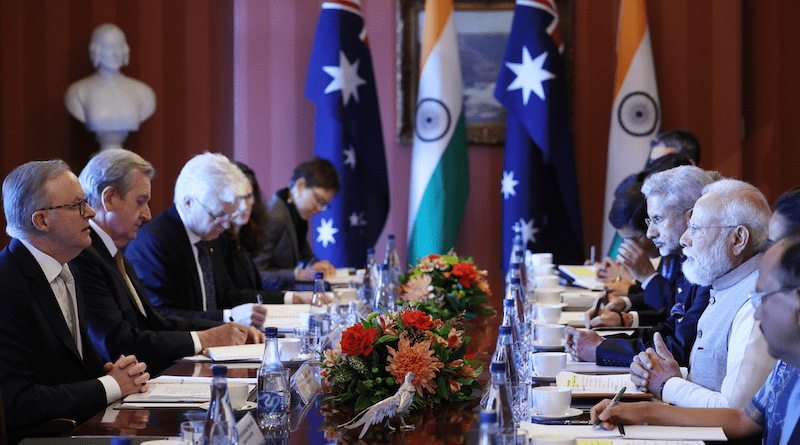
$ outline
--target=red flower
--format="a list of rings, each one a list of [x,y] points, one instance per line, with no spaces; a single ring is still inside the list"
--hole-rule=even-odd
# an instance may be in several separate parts
[[[355,356],[361,355],[366,357],[373,351],[373,343],[378,333],[377,329],[373,328],[367,330],[359,323],[348,328],[342,333],[341,346],[342,352],[348,355]]]
[[[459,277],[459,284],[463,287],[471,287],[472,284],[476,283],[478,274],[473,264],[465,262],[459,262],[452,265],[452,274]]]
[[[409,326],[414,327],[418,329],[426,331],[431,329],[433,325],[432,317],[419,310],[407,310],[402,313],[402,321],[405,326]]]

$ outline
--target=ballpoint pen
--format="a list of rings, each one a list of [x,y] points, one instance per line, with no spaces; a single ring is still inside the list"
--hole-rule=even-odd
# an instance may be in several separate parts
[[[594,423],[594,427],[600,424],[601,420],[600,421],[600,416],[614,406],[620,399],[624,393],[626,389],[626,387],[622,387],[620,391],[617,394],[612,400],[611,402],[603,411],[597,418]]]

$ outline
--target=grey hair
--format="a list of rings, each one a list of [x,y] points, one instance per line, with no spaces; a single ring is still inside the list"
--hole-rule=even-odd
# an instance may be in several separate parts
[[[208,198],[213,196],[224,202],[235,203],[238,198],[246,194],[247,179],[240,169],[225,156],[218,153],[205,152],[194,157],[187,162],[181,170],[175,184],[174,203],[178,206],[182,206],[187,198],[194,198],[206,204]]]
[[[138,154],[122,148],[113,148],[101,151],[89,161],[81,172],[79,178],[82,187],[88,199],[90,206],[96,209],[102,207],[102,192],[109,186],[113,187],[123,196],[128,193],[132,185],[135,170],[139,170],[151,180],[156,172],[152,165]]]
[[[2,193],[3,205],[6,221],[6,232],[11,238],[26,239],[32,234],[37,232],[31,217],[38,210],[52,205],[46,189],[44,185],[48,180],[56,177],[64,171],[72,171],[62,159],[54,159],[47,161],[32,161],[15,168],[5,179],[2,186]]]
[[[94,67],[98,67],[100,62],[99,52],[100,48],[100,44],[98,41],[103,34],[117,32],[122,35],[124,44],[124,50],[122,66],[126,66],[129,64],[130,54],[130,50],[126,40],[124,32],[116,25],[108,23],[97,26],[92,33],[89,48],[90,57],[93,63]]]
[[[729,178],[717,181],[706,186],[703,191],[703,195],[715,194],[720,201],[723,210],[718,216],[721,225],[732,226],[743,225],[748,229],[754,248],[758,251],[764,250],[768,244],[768,226],[772,211],[766,198],[758,188],[746,182]]]
[[[682,212],[688,211],[701,196],[704,188],[715,180],[710,174],[695,166],[680,166],[653,174],[646,179],[641,190],[646,198],[656,195],[662,197],[664,206],[673,211]]]

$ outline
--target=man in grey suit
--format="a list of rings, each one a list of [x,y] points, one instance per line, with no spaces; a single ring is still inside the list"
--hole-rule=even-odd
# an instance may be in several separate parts
[[[327,209],[328,205],[340,188],[338,174],[334,166],[325,159],[316,157],[299,165],[294,171],[289,182],[289,186],[276,192],[267,204],[268,221],[267,232],[267,240],[261,252],[254,257],[254,261],[261,274],[264,289],[278,289],[288,287],[296,280],[310,281],[314,279],[315,272],[323,272],[327,279],[335,274],[335,269],[330,262],[316,258],[307,240],[309,227],[308,222],[313,216]]]
[[[120,356],[115,363],[104,362],[88,336],[82,291],[74,283],[74,271],[66,264],[91,243],[89,221],[96,213],[87,203],[78,179],[62,160],[29,162],[17,168],[8,175],[3,183],[3,206],[11,242],[0,254],[0,313],[4,314],[0,327],[0,385],[9,435],[15,435],[55,418],[85,420],[104,409],[108,404],[129,394],[147,391],[149,377],[145,363],[139,363],[134,356]]]

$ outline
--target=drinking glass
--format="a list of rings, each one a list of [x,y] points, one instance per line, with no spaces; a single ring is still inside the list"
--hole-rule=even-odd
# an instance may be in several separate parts
[[[531,421],[531,401],[530,397],[531,385],[530,383],[523,383],[521,382],[517,384],[508,384],[509,396],[512,407],[512,413],[515,423],[518,424],[523,421]]]

